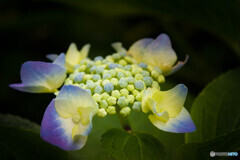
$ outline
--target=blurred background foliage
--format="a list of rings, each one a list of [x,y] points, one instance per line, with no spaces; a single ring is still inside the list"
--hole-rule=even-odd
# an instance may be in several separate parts
[[[189,110],[194,98],[203,88],[207,84],[222,73],[239,66],[240,56],[239,37],[239,21],[240,17],[239,13],[240,1],[238,0],[221,1],[217,0],[153,0],[149,1],[145,0],[132,0],[124,1],[118,0],[114,1],[110,0],[27,0],[1,0],[0,5],[0,14],[1,56],[1,66],[2,70],[1,77],[1,113],[8,113],[20,116],[28,119],[36,123],[40,124],[44,112],[54,95],[44,94],[31,94],[19,92],[9,88],[8,85],[12,83],[20,82],[19,72],[22,63],[30,60],[39,61],[47,61],[45,55],[51,53],[56,53],[65,52],[71,42],[75,42],[80,49],[83,44],[91,43],[90,58],[101,55],[105,56],[114,52],[110,45],[113,42],[120,41],[128,49],[132,43],[141,38],[148,37],[155,38],[161,33],[165,33],[169,35],[172,41],[172,45],[180,60],[184,59],[187,53],[190,58],[188,62],[179,72],[166,78],[167,82],[163,89],[169,88],[178,83],[183,83],[189,88],[189,92],[186,107]],[[103,120],[104,127],[96,127],[91,134],[88,143],[98,148],[101,144],[96,145],[90,139],[95,139],[99,141],[101,135],[108,128],[120,126],[117,119],[110,122]],[[165,136],[176,139],[179,139],[177,144],[166,139],[164,143],[170,143],[169,148],[184,143],[184,139],[183,135],[168,134],[160,131],[151,126],[150,130],[157,138]],[[135,129],[143,129],[151,123],[147,122],[147,125],[135,125]],[[82,153],[89,152],[87,148],[80,151]],[[132,117],[141,113],[134,113]],[[97,118],[96,123],[101,120]]]

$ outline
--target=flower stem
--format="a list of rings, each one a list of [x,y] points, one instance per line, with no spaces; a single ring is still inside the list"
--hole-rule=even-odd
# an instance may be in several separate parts
[[[124,130],[128,131],[126,132],[131,132],[131,127],[127,116],[123,117],[125,116],[123,116],[118,112],[117,114],[121,124]]]

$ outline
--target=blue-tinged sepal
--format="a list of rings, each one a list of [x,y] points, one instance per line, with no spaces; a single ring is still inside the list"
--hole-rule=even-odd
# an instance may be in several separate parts
[[[50,104],[46,110],[42,121],[41,128],[41,137],[46,141],[65,150],[75,150],[80,149],[84,146],[88,136],[92,128],[92,120],[93,116],[97,113],[98,108],[95,101],[93,99],[85,90],[75,86],[71,85],[64,85],[57,96]]]
[[[57,112],[54,105],[55,101],[56,100],[52,100],[52,101],[47,108],[44,114],[43,119],[41,125],[41,129],[40,134],[41,138],[47,142],[64,150],[77,150],[82,148],[85,144],[87,140],[88,135],[75,135],[73,139],[72,136],[72,131],[75,125],[76,125],[72,120],[72,118],[62,118]],[[91,128],[91,126],[87,126],[86,128]]]
[[[66,55],[62,54],[52,63],[49,63],[37,61],[31,61],[25,62],[22,66],[20,71],[20,75],[22,82],[23,83],[17,84],[12,84],[9,86],[15,89],[21,91],[33,93],[52,93],[56,91],[63,83],[66,77],[66,69],[64,68],[65,56]]]
[[[167,91],[160,91],[156,89],[149,89],[145,91],[144,91],[142,99],[142,111],[146,113],[150,111],[153,113],[149,116],[150,121],[154,124],[153,125],[162,130],[170,132],[179,133],[184,133],[191,132],[195,131],[196,128],[188,112],[183,106],[186,98],[187,92],[188,90],[186,86],[182,84],[180,84]]]
[[[196,128],[193,121],[192,120],[188,111],[183,107],[181,111],[177,116],[173,118],[169,118],[169,120],[168,121],[164,121],[159,115],[159,117],[155,115],[150,115],[149,118],[153,125],[160,129],[164,131],[176,133],[184,133],[193,132],[197,129]]]

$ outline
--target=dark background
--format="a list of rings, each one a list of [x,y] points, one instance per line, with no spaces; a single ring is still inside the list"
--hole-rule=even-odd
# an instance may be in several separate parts
[[[47,61],[45,55],[51,53],[56,53],[65,52],[71,42],[75,42],[80,49],[84,44],[91,43],[91,49],[89,54],[90,58],[100,55],[105,56],[114,52],[110,45],[112,42],[121,41],[126,48],[139,39],[146,37],[155,38],[161,33],[165,33],[169,35],[172,41],[172,45],[178,56],[179,60],[183,60],[187,53],[190,58],[187,64],[178,72],[171,76],[167,77],[167,81],[175,83],[184,83],[189,89],[189,93],[194,97],[201,91],[204,86],[222,73],[239,66],[240,51],[239,46],[239,1],[199,0],[192,1],[182,0],[178,1],[174,0],[163,1],[157,0],[149,1],[137,0],[119,1],[104,0],[100,1],[94,0],[31,0],[22,1],[18,0],[1,0],[0,5],[1,69],[1,91],[0,95],[1,99],[1,113],[9,113],[21,116],[36,122],[40,123],[45,109],[54,96],[51,94],[33,94],[18,92],[8,87],[9,84],[21,82],[19,73],[21,64],[27,61]]]

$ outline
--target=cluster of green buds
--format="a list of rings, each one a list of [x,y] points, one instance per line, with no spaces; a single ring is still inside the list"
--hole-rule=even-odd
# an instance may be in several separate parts
[[[118,52],[104,58],[100,56],[94,58],[94,61],[87,58],[82,60],[79,64],[75,65],[74,68],[73,73],[69,74],[65,81],[65,85],[74,85],[86,90],[93,98],[96,102],[99,107],[97,115],[104,118],[107,114],[111,115],[116,114],[117,110],[123,116],[129,115],[132,109],[140,112],[141,107],[142,97],[143,91],[150,87],[151,88],[156,88],[158,91],[160,88],[159,83],[164,83],[165,79],[160,68],[147,65],[146,63],[137,63],[131,56],[126,53],[122,52]],[[58,92],[54,93],[57,94]]]

